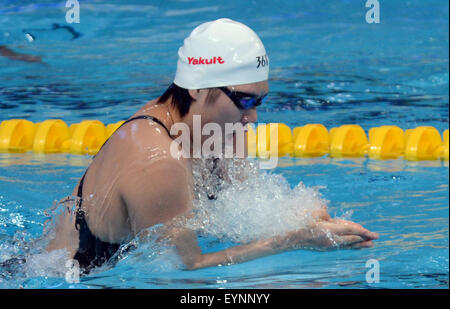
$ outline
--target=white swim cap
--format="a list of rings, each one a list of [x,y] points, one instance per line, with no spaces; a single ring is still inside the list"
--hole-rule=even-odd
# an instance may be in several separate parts
[[[254,31],[245,25],[227,18],[223,18],[213,21],[204,23],[195,28],[184,41],[184,45],[179,48],[177,67],[174,83],[180,87],[187,89],[196,89],[235,85],[245,84],[263,81],[268,79],[269,69],[269,60],[262,42]]]

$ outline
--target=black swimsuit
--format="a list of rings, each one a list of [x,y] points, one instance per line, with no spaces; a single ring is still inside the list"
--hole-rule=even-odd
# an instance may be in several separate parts
[[[79,247],[74,257],[79,262],[80,268],[82,274],[88,274],[90,270],[94,267],[100,266],[111,259],[118,250],[121,244],[114,244],[102,241],[91,232],[86,222],[83,209],[81,208],[82,200],[82,192],[84,179],[86,175],[87,169],[80,181],[78,188],[77,196],[80,198],[77,206],[75,226],[79,233]],[[146,115],[141,115],[136,117],[129,119],[121,125],[122,125],[136,119],[150,119],[164,127],[170,136],[170,132],[161,121],[154,117]],[[107,141],[103,144],[105,145]]]

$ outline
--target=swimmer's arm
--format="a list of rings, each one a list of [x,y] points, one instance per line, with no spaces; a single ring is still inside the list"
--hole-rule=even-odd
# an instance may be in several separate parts
[[[188,270],[192,270],[220,265],[239,263],[282,252],[288,249],[287,243],[282,242],[281,237],[275,237],[263,240],[254,241],[248,244],[231,247],[217,252],[203,254],[198,244],[198,240],[195,231],[187,229],[179,229],[172,232],[170,237],[177,250],[180,257]]]
[[[358,224],[343,220],[331,219],[329,220],[319,221],[316,225],[289,232],[282,236],[277,236],[266,239],[254,241],[248,244],[240,245],[232,247],[216,252],[203,254],[198,244],[196,233],[194,231],[186,229],[173,229],[171,233],[170,237],[187,269],[192,270],[213,266],[240,263],[262,257],[287,251],[306,248],[311,249],[350,248],[364,248],[373,246],[372,240],[377,239],[378,235],[367,230]]]
[[[128,216],[129,221],[133,236],[150,227],[158,224],[162,224],[171,221],[175,218],[188,212],[192,207],[193,192],[192,185],[192,173],[184,163],[173,159],[161,159],[152,164],[144,165],[135,169],[130,169],[128,173],[122,177],[122,182],[120,190],[121,198],[126,206],[125,212]]]

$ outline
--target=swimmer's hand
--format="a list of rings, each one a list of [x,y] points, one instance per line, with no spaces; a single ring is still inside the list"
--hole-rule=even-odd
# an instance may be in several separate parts
[[[368,248],[373,246],[373,240],[378,239],[379,235],[366,229],[357,223],[345,220],[337,219],[333,219],[323,210],[312,214],[317,219],[314,223],[307,227],[299,230],[288,233],[284,239],[280,241],[281,246],[287,249],[312,249],[323,250],[341,248]]]

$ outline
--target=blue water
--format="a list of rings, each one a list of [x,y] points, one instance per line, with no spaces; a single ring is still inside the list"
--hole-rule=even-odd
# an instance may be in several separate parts
[[[193,28],[202,22],[222,17],[232,18],[250,26],[261,36],[271,61],[269,103],[259,108],[258,117],[260,122],[282,122],[294,127],[309,123],[322,123],[328,128],[349,123],[360,124],[367,132],[370,127],[392,124],[407,129],[423,125],[432,125],[441,132],[449,127],[449,10],[447,1],[381,1],[381,24],[366,24],[364,1],[282,1],[274,5],[274,1],[124,1],[120,2],[81,1],[80,24],[71,24],[82,36],[74,41],[66,31],[34,30],[35,40],[29,43],[22,29],[50,29],[53,23],[65,24],[64,1],[0,1],[0,45],[7,45],[17,52],[41,56],[45,64],[25,63],[0,57],[0,121],[12,118],[22,118],[37,122],[51,118],[62,118],[69,124],[92,118],[108,123],[124,119],[149,100],[160,95],[174,77],[178,47]],[[330,214],[338,216],[346,216],[381,235],[372,249],[323,252],[300,250],[263,258],[242,264],[186,272],[145,251],[154,261],[150,267],[135,255],[120,262],[116,268],[88,276],[78,284],[69,284],[62,278],[36,274],[14,279],[0,280],[0,287],[94,288],[109,287],[176,288],[448,288],[449,270],[449,176],[448,161],[407,162],[403,160],[376,161],[366,159],[340,160],[325,157],[316,159],[282,159],[274,172],[283,175],[293,188],[300,180],[307,186],[323,186],[321,193],[329,202]],[[90,157],[63,154],[43,155],[27,154],[0,154],[0,260],[20,244],[41,235],[46,216],[44,211],[51,207],[54,201],[70,194],[90,161]],[[376,258],[380,265],[380,283],[367,283],[365,262]],[[201,243],[206,252],[226,247],[232,243],[201,238]]]

